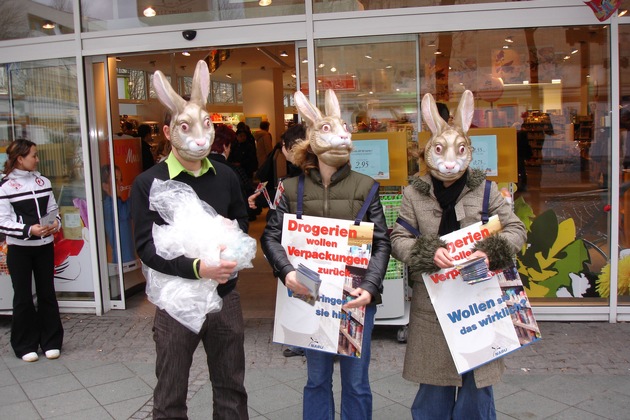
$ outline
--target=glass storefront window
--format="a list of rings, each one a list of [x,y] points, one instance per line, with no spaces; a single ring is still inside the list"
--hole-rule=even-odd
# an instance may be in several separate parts
[[[620,105],[619,123],[620,127],[620,165],[621,169],[620,180],[620,201],[619,234],[620,256],[618,270],[618,300],[620,304],[630,305],[630,57],[630,25],[619,25],[619,45]],[[621,5],[629,8],[628,1]]]
[[[4,64],[0,73],[0,108],[8,111],[0,116],[0,156],[6,160],[5,147],[15,138],[25,138],[37,143],[40,162],[38,168],[41,173],[51,180],[56,200],[59,205],[62,218],[62,230],[55,235],[55,287],[61,300],[94,300],[94,293],[88,233],[87,207],[83,155],[79,123],[79,108],[77,86],[77,68],[74,58]],[[10,276],[4,263],[6,256],[3,250],[0,254],[0,277]],[[10,280],[1,279],[3,283],[10,284]]]
[[[62,34],[70,34],[74,32],[73,11],[73,0],[52,1],[42,0],[3,0],[0,4],[0,40],[5,40],[36,37],[51,36]]]
[[[81,4],[82,30],[86,32],[108,30],[201,22],[237,20],[241,19],[305,14],[304,2],[300,0],[268,0],[235,2],[227,0],[195,1],[169,1],[153,2],[146,0],[140,0],[136,2],[129,2],[125,0],[115,0],[111,2],[104,2],[100,0],[83,0]]]
[[[514,127],[518,138],[522,139],[515,156],[519,176],[514,195],[516,210],[528,227],[528,247],[519,254],[519,271],[525,283],[528,296],[538,302],[576,299],[604,304],[608,296],[599,292],[599,276],[605,270],[610,257],[609,224],[606,206],[610,201],[608,182],[611,136],[607,117],[610,110],[609,52],[607,48],[609,37],[607,26],[596,26],[512,29],[448,33],[422,34],[420,43],[421,91],[431,93],[453,112],[464,89],[472,90],[476,99],[473,126],[481,128]]]
[[[356,11],[403,8],[437,6],[476,4],[491,3],[510,2],[515,0],[315,0],[313,3],[314,13],[328,13],[335,12]]]

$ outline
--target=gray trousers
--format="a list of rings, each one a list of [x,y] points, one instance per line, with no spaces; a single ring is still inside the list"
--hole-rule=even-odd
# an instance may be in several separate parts
[[[157,355],[156,366],[157,383],[154,392],[154,402],[153,415],[154,419],[187,419],[187,407],[186,403],[189,375],[194,353],[200,341],[204,344],[213,394],[213,419],[224,419],[229,420],[248,419],[247,396],[244,386],[245,363],[244,352],[244,326],[239,293],[234,290],[224,297],[222,310],[216,313],[208,314],[199,334],[195,334],[175,320],[164,310],[156,309],[153,332]]]

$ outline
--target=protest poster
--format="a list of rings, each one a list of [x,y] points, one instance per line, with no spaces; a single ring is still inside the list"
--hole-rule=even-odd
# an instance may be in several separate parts
[[[273,340],[274,342],[353,357],[361,357],[365,307],[346,310],[341,307],[349,300],[349,293],[362,282],[371,256],[374,225],[368,221],[356,226],[353,221],[309,216],[303,216],[300,220],[294,214],[284,214],[282,244],[291,263],[297,272],[297,277],[311,292],[309,296],[295,295],[278,279]]]
[[[442,270],[429,274],[423,274],[423,279],[445,336],[457,370],[461,374],[498,358],[540,339],[540,332],[516,267],[513,266],[503,270],[489,273],[491,279],[473,284],[465,282],[457,267]],[[477,241],[501,230],[498,216],[492,216],[487,224],[478,223],[441,237],[447,242],[449,252],[457,262],[464,262],[472,253],[471,249]]]

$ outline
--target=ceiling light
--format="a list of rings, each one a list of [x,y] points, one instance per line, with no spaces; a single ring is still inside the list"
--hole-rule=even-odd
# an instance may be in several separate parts
[[[514,42],[512,36],[509,36],[505,38],[505,42],[512,43]]]
[[[45,21],[43,25],[42,26],[43,29],[53,29],[55,28],[55,24],[53,22],[49,21]]]
[[[561,84],[561,79],[551,79],[551,83],[554,84]]]
[[[623,9],[618,12],[618,17],[621,17],[627,14],[628,10],[627,9]]]
[[[122,61],[120,57],[116,57],[116,61],[119,62],[121,62]]]
[[[389,69],[393,68],[392,67],[392,65],[388,65],[384,68]]]
[[[429,47],[435,47],[436,45],[436,41],[434,40],[430,41],[429,42],[427,45]]]
[[[259,6],[263,7],[268,6],[272,4],[272,0],[259,0]]]
[[[302,60],[303,65],[304,64],[308,63],[308,61],[306,58]]]
[[[578,52],[580,51],[576,48],[574,48],[571,52],[572,55],[577,53]]]
[[[440,49],[437,49],[434,53],[434,55],[441,55],[442,53]]]
[[[509,45],[506,44],[505,46],[504,44],[502,48],[505,49],[509,49]]]
[[[365,55],[365,58],[370,59],[372,59],[372,56],[368,55]]]
[[[283,51],[280,52],[280,56],[283,57],[288,57],[288,53],[287,52],[283,50]]]
[[[156,16],[157,13],[156,12],[152,7],[148,7],[143,11],[143,15],[146,17],[152,17]]]
[[[191,55],[188,51],[183,51],[182,54],[183,55],[187,57]]]
[[[230,79],[232,78],[232,74],[230,73],[228,73],[227,75],[226,73],[226,77]]]
[[[564,58],[564,60],[566,60],[570,59],[570,55],[566,55],[562,58]]]
[[[324,68],[325,66],[325,64],[324,63],[320,63],[318,66],[318,68]]]
[[[295,73],[292,73],[291,76],[292,78],[296,78],[297,77]]]
[[[336,72],[337,71],[336,66],[335,68],[334,66],[330,68],[331,73],[332,72]]]

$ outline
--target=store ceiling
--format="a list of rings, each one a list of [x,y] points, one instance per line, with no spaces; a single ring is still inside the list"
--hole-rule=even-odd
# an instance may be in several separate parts
[[[283,70],[283,84],[285,89],[295,89],[296,79],[291,76],[295,71],[294,44],[275,44],[273,45],[262,45],[254,47],[242,47],[228,49],[229,56],[225,61],[221,62],[211,76],[211,80],[236,83],[241,82],[243,70],[266,69],[278,68]],[[197,62],[208,58],[212,53],[212,48],[200,50],[189,50],[190,56],[182,55],[184,51],[158,52],[147,54],[119,56],[118,67],[136,70],[143,70],[149,73],[160,70],[166,74],[171,74],[173,69],[178,75],[192,76]],[[287,53],[286,57],[280,56],[283,51]]]

